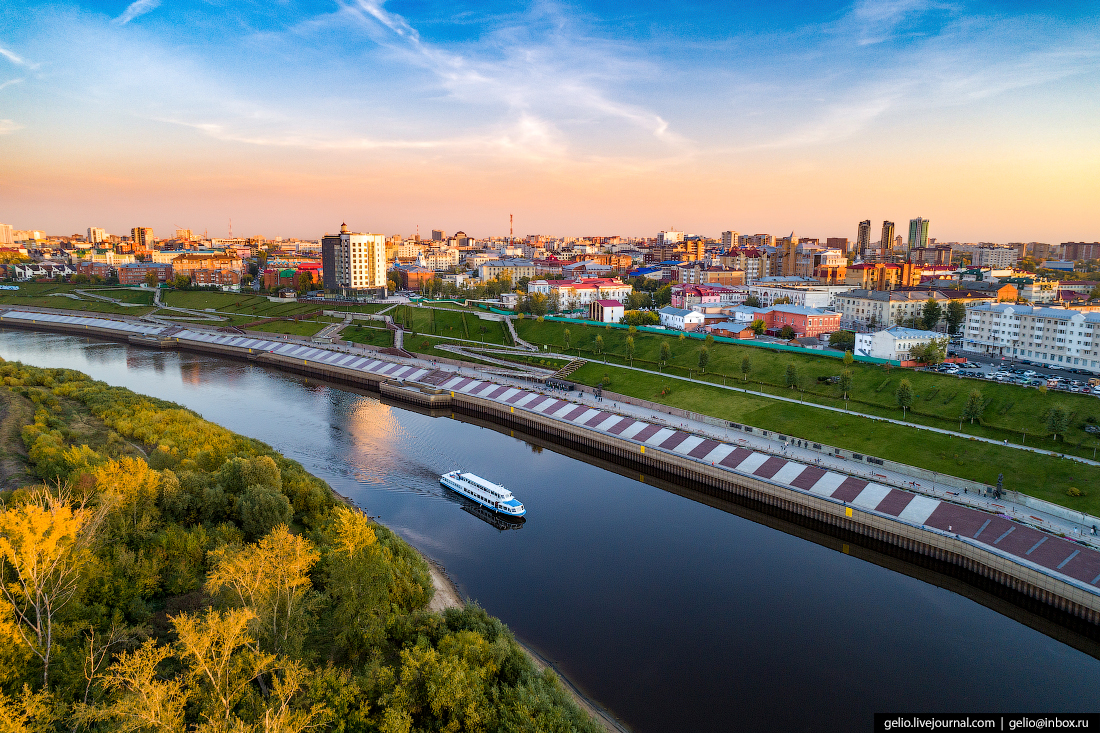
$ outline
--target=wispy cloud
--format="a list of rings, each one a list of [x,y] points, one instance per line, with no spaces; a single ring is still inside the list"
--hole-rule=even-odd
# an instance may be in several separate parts
[[[13,52],[3,47],[0,47],[0,55],[6,58],[13,63],[17,65],[32,69],[37,69],[40,64],[30,62]]]
[[[8,119],[0,119],[0,135],[9,134],[23,128],[23,126],[16,123],[12,120]]]
[[[24,82],[26,80],[23,78],[17,78],[1,83],[0,84],[0,91],[7,87]]]
[[[160,4],[160,0],[135,0],[135,2],[131,3],[119,17],[114,20],[118,25],[125,25],[136,18],[157,8]]]

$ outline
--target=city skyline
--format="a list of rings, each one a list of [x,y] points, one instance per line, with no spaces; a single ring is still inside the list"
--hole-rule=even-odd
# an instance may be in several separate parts
[[[915,1],[676,7],[617,3],[497,5],[382,3],[371,0],[289,3],[272,10],[234,1],[218,7],[190,0],[46,4],[37,0],[13,0],[0,13],[0,222],[66,235],[96,226],[121,235],[139,224],[167,234],[178,226],[225,237],[229,218],[238,233],[317,239],[346,221],[356,230],[389,233],[461,229],[479,237],[507,234],[507,217],[515,214],[516,234],[652,236],[669,226],[714,237],[726,230],[856,238],[859,221],[908,221],[919,211],[935,222],[930,235],[941,241],[1094,241],[1100,229],[1097,110],[1099,10],[1085,3],[962,3]]]

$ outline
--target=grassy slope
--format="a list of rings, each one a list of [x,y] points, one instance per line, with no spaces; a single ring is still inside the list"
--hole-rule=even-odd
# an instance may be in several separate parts
[[[32,296],[5,292],[0,297],[0,305],[17,307],[22,306],[30,306],[68,310],[140,316],[149,312],[154,309],[150,307],[128,307],[97,300],[77,300],[69,297],[42,295]]]
[[[283,334],[289,334],[303,336],[312,336],[322,329],[326,327],[326,323],[307,320],[301,321],[278,321],[254,326],[249,330]]]
[[[924,431],[877,421],[861,416],[824,411],[814,407],[777,401],[707,385],[692,385],[681,381],[590,362],[572,375],[571,379],[590,385],[598,384],[606,374],[611,380],[609,390],[732,421],[744,423],[977,481],[995,483],[998,473],[1005,473],[1005,487],[1079,510],[1100,514],[1100,491],[1089,491],[1086,497],[1072,498],[1063,493],[1072,486],[1084,489],[1100,485],[1100,468],[1049,456],[1038,455],[1002,446]]]
[[[1040,446],[1090,457],[1098,439],[1083,431],[1089,417],[1100,422],[1100,399],[1088,395],[1056,392],[1043,393],[1036,389],[939,374],[857,363],[852,364],[853,382],[850,404],[853,410],[886,417],[901,417],[894,394],[902,378],[910,380],[915,395],[910,415],[914,422],[959,431],[959,416],[971,390],[978,389],[987,404],[980,424],[963,423],[964,432],[999,440],[1021,441],[1025,430],[1027,444],[1045,434],[1045,415],[1053,405],[1063,405],[1072,413],[1071,428],[1064,443],[1045,440]],[[719,343],[715,345],[705,375],[699,375],[698,354],[705,347],[702,341],[660,335],[637,333],[634,365],[655,370],[662,340],[669,342],[673,355],[666,370],[677,375],[700,377],[719,383],[734,383],[742,380],[741,363],[746,355],[751,362],[750,382],[763,391],[789,396],[784,377],[788,364],[795,364],[801,378],[809,384],[804,398],[823,404],[844,407],[840,387],[816,382],[817,377],[838,375],[844,368],[839,358],[775,352],[762,348]],[[572,354],[579,345],[585,358],[595,358],[590,349],[597,334],[603,337],[608,361],[625,364],[627,331],[526,320],[516,322],[521,337],[536,344],[550,343],[562,349],[566,326],[571,331]]]

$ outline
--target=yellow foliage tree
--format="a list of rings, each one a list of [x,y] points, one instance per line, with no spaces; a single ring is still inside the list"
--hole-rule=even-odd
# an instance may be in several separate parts
[[[144,460],[125,456],[118,460],[110,460],[96,468],[94,472],[95,488],[112,508],[112,529],[120,534],[146,536],[154,530],[158,512],[157,503],[160,475],[150,468]]]
[[[301,637],[304,617],[311,605],[311,584],[308,574],[319,557],[310,540],[291,534],[285,525],[279,525],[257,543],[238,548],[225,546],[212,554],[214,565],[205,587],[210,594],[225,593],[234,605],[249,609],[253,615],[252,625],[261,644],[268,651],[281,654],[293,651]]]
[[[98,524],[98,516],[82,504],[71,507],[64,492],[55,495],[43,487],[32,495],[28,502],[0,511],[0,572],[8,581],[0,586],[3,599],[9,604],[14,623],[9,626],[43,663],[43,686],[48,688],[50,663],[58,614],[71,602],[79,587],[79,571],[88,554],[87,550]]]
[[[122,653],[103,678],[104,688],[113,694],[108,703],[99,708],[79,708],[76,719],[83,722],[114,721],[117,733],[132,733],[136,731],[160,731],[164,733],[180,733],[185,729],[184,714],[190,691],[176,679],[164,679],[157,669],[162,662],[173,656],[173,648],[166,646],[159,647],[150,639],[143,646],[131,653]]]
[[[49,693],[44,690],[34,694],[28,685],[24,685],[20,696],[10,698],[0,691],[0,733],[51,733],[55,731],[54,723],[55,719]]]

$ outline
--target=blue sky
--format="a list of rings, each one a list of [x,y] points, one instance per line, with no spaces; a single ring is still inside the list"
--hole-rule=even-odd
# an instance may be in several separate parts
[[[0,158],[1,222],[82,230],[90,217],[122,230],[143,215],[161,228],[172,217],[212,226],[234,211],[248,226],[308,237],[334,219],[359,216],[360,227],[407,233],[417,224],[487,232],[516,210],[531,231],[647,233],[671,225],[713,234],[727,228],[853,237],[856,220],[927,216],[941,239],[1096,239],[1099,145],[1100,5],[1093,3],[863,0],[859,2],[501,3],[357,0],[327,1],[154,0],[53,3],[7,0],[0,9]]]

